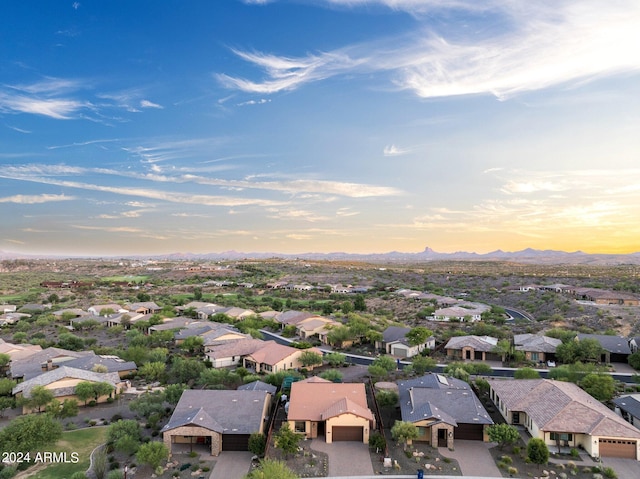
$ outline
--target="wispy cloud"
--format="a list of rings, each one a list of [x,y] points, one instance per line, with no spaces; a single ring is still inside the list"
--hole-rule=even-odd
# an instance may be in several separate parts
[[[392,187],[380,186],[357,183],[310,179],[270,181],[232,180],[189,174],[181,174],[173,176],[153,173],[144,173],[98,168],[86,168],[63,165],[42,165],[33,164],[25,165],[0,166],[0,177],[45,182],[42,177],[70,175],[74,176],[85,175],[90,173],[123,177],[163,183],[191,183],[221,187],[230,190],[240,191],[245,189],[277,191],[282,193],[298,195],[311,194],[335,195],[356,198],[395,196],[402,196],[404,192]]]
[[[148,108],[163,109],[164,107],[156,103],[154,103],[148,100],[141,100],[140,103],[140,107],[143,108]]]
[[[314,212],[300,209],[282,209],[268,208],[268,217],[273,219],[300,220],[313,223],[322,221],[326,221],[330,218],[318,214]]]
[[[48,194],[43,194],[39,195],[16,195],[5,197],[0,198],[0,203],[30,204],[40,204],[52,202],[69,201],[76,200],[77,198],[73,196],[60,195]]]
[[[221,74],[216,77],[227,87],[253,93],[274,93],[298,88],[306,84],[339,75],[377,72],[390,74],[392,83],[399,89],[411,90],[420,97],[425,98],[487,93],[502,98],[559,85],[640,70],[640,50],[634,47],[640,43],[640,2],[629,0],[603,3],[597,0],[585,0],[525,2],[476,2],[461,0],[373,0],[327,0],[327,4],[356,8],[374,3],[413,14],[418,26],[414,34],[401,38],[347,46],[338,50],[295,58],[258,52],[233,51],[241,58],[263,70],[265,77],[261,81]],[[486,18],[493,17],[501,27],[480,33],[465,23],[450,24],[439,32],[429,22],[433,13],[444,13],[449,11],[464,12]]]
[[[268,94],[295,89],[304,84],[321,80],[350,70],[360,64],[364,63],[365,59],[355,60],[351,58],[344,52],[337,51],[297,58],[280,57],[273,55],[256,52],[246,52],[238,50],[232,50],[241,58],[265,70],[268,79],[261,82],[253,81],[224,74],[215,74],[216,78],[225,86],[247,92]]]
[[[411,151],[411,150],[412,149],[396,147],[398,146],[391,144],[393,145],[389,145],[384,148],[383,153],[385,157],[392,157],[405,155]]]

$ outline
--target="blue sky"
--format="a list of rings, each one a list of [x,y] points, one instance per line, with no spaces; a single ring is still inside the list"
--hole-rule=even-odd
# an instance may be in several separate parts
[[[315,0],[3,2],[0,8],[0,250],[8,252],[105,255],[237,251],[286,253],[420,251],[427,245],[439,252],[538,249],[617,253],[640,251],[640,47],[640,3],[635,0],[487,0]]]

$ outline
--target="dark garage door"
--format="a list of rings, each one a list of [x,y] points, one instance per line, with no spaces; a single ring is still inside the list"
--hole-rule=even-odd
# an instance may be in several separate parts
[[[599,439],[599,449],[601,457],[612,457],[623,458],[636,459],[636,441],[607,439]]]
[[[244,434],[229,434],[223,435],[222,442],[222,451],[248,451],[248,447],[249,435]]]
[[[465,440],[476,440],[483,441],[483,425],[473,424],[459,424],[454,430],[454,439]]]
[[[332,429],[333,441],[356,441],[363,442],[363,426],[334,426]]]

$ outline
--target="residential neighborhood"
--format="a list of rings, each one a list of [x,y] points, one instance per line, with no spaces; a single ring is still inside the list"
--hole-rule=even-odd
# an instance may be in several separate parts
[[[213,270],[172,265],[130,281],[86,279],[90,270],[76,279],[35,281],[23,306],[9,282],[24,277],[3,272],[14,302],[5,304],[0,337],[0,445],[19,447],[17,439],[2,434],[23,421],[51,421],[52,436],[27,445],[34,450],[55,446],[64,437],[86,430],[94,432],[96,442],[73,478],[98,477],[102,453],[108,466],[102,478],[129,477],[203,477],[219,479],[229,460],[249,474],[265,459],[280,462],[302,478],[341,475],[353,464],[350,475],[415,473],[416,467],[428,475],[475,475],[466,458],[475,456],[486,477],[523,477],[536,472],[527,447],[540,439],[548,455],[545,468],[569,471],[579,479],[613,471],[640,470],[640,403],[636,369],[640,371],[639,332],[634,320],[640,310],[631,300],[633,293],[598,294],[556,282],[537,287],[525,278],[502,283],[502,293],[460,286],[447,287],[449,273],[432,272],[432,291],[419,292],[404,273],[385,286],[361,279],[355,286],[344,287],[350,269],[334,266],[279,265],[293,280],[274,280],[288,275],[280,271],[270,282],[245,272],[243,263]],[[35,465],[5,462],[0,471],[7,478]],[[352,460],[340,459],[347,446]],[[464,309],[450,316],[442,310]],[[51,275],[45,270],[33,280]]]

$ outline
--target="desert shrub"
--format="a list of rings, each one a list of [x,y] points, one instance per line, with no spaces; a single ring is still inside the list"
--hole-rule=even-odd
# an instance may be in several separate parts
[[[510,475],[514,475],[518,473],[518,469],[514,467],[510,467],[508,468],[508,472]]]
[[[513,463],[512,457],[505,455],[500,458],[502,463],[509,465]]]
[[[617,475],[613,468],[609,467],[604,467],[602,470],[602,474],[608,479],[617,479],[618,476]]]

